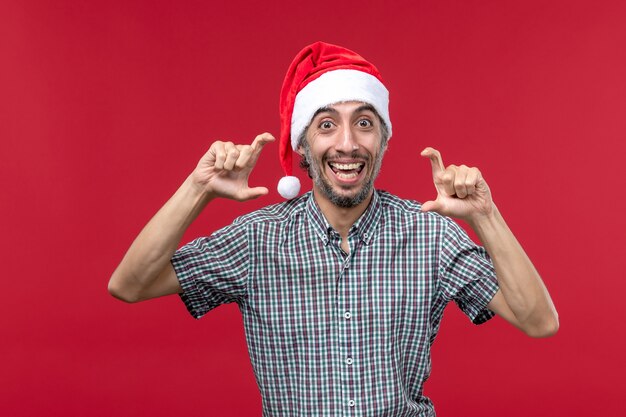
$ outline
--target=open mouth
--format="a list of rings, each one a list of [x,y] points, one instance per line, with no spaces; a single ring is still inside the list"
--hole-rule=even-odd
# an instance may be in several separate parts
[[[353,179],[357,177],[361,172],[365,166],[365,162],[346,163],[332,162],[328,162],[329,167],[335,174],[338,178],[346,180]]]

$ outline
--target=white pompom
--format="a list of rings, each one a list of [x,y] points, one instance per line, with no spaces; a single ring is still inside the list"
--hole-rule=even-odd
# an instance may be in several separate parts
[[[277,188],[279,193],[283,198],[288,199],[292,199],[296,197],[299,193],[300,189],[300,182],[298,178],[294,176],[285,176],[280,179]]]

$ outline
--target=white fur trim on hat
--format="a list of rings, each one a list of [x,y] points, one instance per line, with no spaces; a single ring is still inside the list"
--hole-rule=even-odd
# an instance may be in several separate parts
[[[391,138],[392,128],[389,116],[389,92],[379,79],[368,73],[356,70],[346,69],[340,69],[327,72],[305,86],[296,96],[291,121],[291,141],[292,149],[297,149],[298,139],[310,122],[313,116],[318,109],[331,104],[350,101],[359,101],[372,105],[386,124]]]

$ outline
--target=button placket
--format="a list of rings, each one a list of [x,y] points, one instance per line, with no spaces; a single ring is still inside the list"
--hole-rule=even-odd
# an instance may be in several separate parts
[[[341,344],[339,348],[339,360],[342,365],[338,370],[341,374],[342,388],[341,388],[344,405],[353,410],[356,405],[356,399],[360,384],[355,378],[354,358],[352,356],[354,352],[353,340],[355,312],[351,310],[351,302],[357,282],[352,280],[354,277],[352,261],[360,245],[359,235],[356,233],[351,233],[348,239],[350,250],[349,254],[342,251],[343,257],[339,266],[339,279],[337,283],[338,304],[340,317],[340,328],[342,332],[340,336]]]

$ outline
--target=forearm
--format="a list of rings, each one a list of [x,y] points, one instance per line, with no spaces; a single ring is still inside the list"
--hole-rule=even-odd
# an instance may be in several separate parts
[[[518,326],[529,335],[546,335],[553,334],[558,327],[558,316],[550,296],[540,276],[525,252],[505,222],[498,209],[494,205],[491,213],[470,221],[470,225],[476,233],[492,259],[501,292],[508,307],[515,317]]]
[[[190,176],[169,200],[146,225],[131,245],[109,282],[109,290],[114,296],[129,301],[141,299],[141,293],[152,285],[167,266],[178,247],[185,231],[201,212],[206,205],[212,198],[193,183]]]

